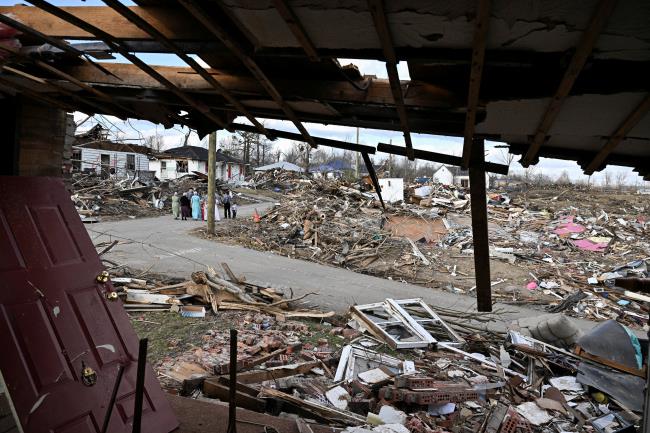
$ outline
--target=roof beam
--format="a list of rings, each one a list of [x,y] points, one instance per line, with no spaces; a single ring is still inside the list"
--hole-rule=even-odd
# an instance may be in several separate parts
[[[271,139],[264,127],[248,110],[240,101],[235,98],[232,94],[195,60],[187,54],[163,34],[155,27],[117,0],[103,0],[106,4],[131,22],[135,23],[139,27],[165,46],[180,58],[195,71],[206,81],[237,110],[243,115],[257,128],[259,132]]]
[[[351,143],[330,139],[318,137],[311,137],[319,145],[345,150],[364,152],[368,154],[375,154],[376,150],[374,147],[365,145],[358,145]],[[273,129],[268,129],[275,137],[298,141],[305,141],[305,138],[301,134],[285,131]],[[244,124],[233,123],[232,125],[235,130],[250,132],[255,132],[255,128],[253,126]]]
[[[607,158],[614,149],[623,141],[625,137],[641,120],[650,110],[650,94],[647,94],[643,99],[611,135],[609,139],[587,166],[584,171],[586,175],[591,175],[596,171],[602,169]]]
[[[392,98],[388,80],[371,80],[366,91],[361,92],[351,87],[347,81],[333,81],[315,80],[305,76],[305,80],[273,80],[276,86],[284,95],[295,95],[302,99],[314,99],[325,102],[340,101],[351,103],[384,105]],[[82,81],[113,86],[134,86],[152,88],[159,88],[163,86],[132,64],[121,63],[100,63],[115,75],[128,77],[128,83],[113,77],[98,73],[87,65],[67,66],[65,71]],[[448,109],[455,106],[451,92],[422,83],[416,82],[411,84],[412,91],[405,101],[408,105],[427,109],[434,108]],[[181,89],[193,92],[206,93],[212,90],[206,81],[186,67],[152,66],[162,75]],[[250,76],[235,75],[218,70],[208,70],[210,74],[217,75],[220,83],[233,94],[243,93],[247,95],[266,94],[260,83]]]
[[[464,133],[464,143],[462,157],[462,167],[466,170],[469,166],[475,129],[476,113],[480,92],[480,88],[484,63],[488,26],[489,28],[490,8],[490,0],[479,0],[476,18],[469,83],[468,98],[466,115]]]
[[[310,60],[314,62],[317,62],[321,60],[315,47],[298,18],[285,0],[272,0],[276,9],[304,50]]]
[[[63,51],[73,55],[78,56],[105,74],[109,74],[111,73],[100,65],[89,59],[85,53],[71,46],[64,41],[62,41],[44,34],[9,17],[0,13],[0,22],[9,26],[23,33],[46,42],[53,46],[62,50]]]
[[[242,46],[224,29],[214,20],[210,17],[206,10],[199,3],[194,0],[179,0],[180,4],[184,6],[190,14],[196,18],[203,26],[226,45],[242,62],[253,75],[260,83],[271,97],[281,108],[290,121],[291,120],[304,138],[314,149],[317,145],[310,135],[293,110],[286,102],[271,81],[257,64],[254,59],[247,54]]]
[[[25,25],[48,35],[54,38],[80,40],[92,40],[96,39],[95,35],[87,30],[79,27],[60,17],[53,16],[37,8],[23,5],[0,6],[0,14],[8,14]],[[61,6],[62,10],[119,39],[138,40],[151,40],[150,36],[143,30],[106,6]],[[129,7],[171,39],[182,40],[199,40],[209,36],[207,32],[195,25],[194,20],[183,14],[179,14],[179,8],[161,6]]]
[[[537,156],[541,147],[546,140],[550,130],[577,78],[583,68],[595,45],[601,32],[604,30],[608,19],[612,13],[617,3],[617,0],[600,0],[598,6],[594,12],[587,28],[583,33],[580,41],[575,51],[568,67],[556,91],[541,120],[534,136],[528,150],[520,162],[525,168],[537,160]]]
[[[24,55],[18,51],[0,44],[0,50],[7,52],[26,62],[32,63],[38,67],[51,73],[64,80],[71,82],[81,89],[87,91],[92,94],[111,105],[99,104],[85,100],[84,102],[97,108],[101,111],[115,116],[124,119],[131,115],[135,114],[133,111],[116,102],[108,95],[102,92],[45,62]],[[74,98],[80,98],[76,95],[52,82],[47,83],[51,85],[63,92]],[[116,111],[112,106],[119,108],[121,112]],[[106,74],[111,74],[107,70]]]
[[[372,15],[376,31],[379,37],[386,62],[386,68],[395,105],[399,116],[400,122],[406,145],[406,155],[409,160],[414,160],[414,155],[407,113],[404,103],[404,98],[397,68],[398,61],[393,44],[390,30],[386,16],[384,7],[383,0],[368,0],[368,4]]]
[[[153,78],[166,87],[180,99],[198,111],[206,118],[220,128],[231,130],[227,123],[210,111],[208,107],[188,95],[160,74],[153,68],[128,51],[120,45],[119,41],[109,34],[62,9],[51,4],[43,0],[30,0],[31,3],[47,12],[80,28],[94,35],[105,42],[113,49],[118,52]]]

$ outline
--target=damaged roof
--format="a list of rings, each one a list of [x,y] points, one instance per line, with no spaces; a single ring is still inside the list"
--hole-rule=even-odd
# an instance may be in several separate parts
[[[25,27],[17,37],[23,49],[9,52],[11,69],[0,74],[0,91],[8,95],[23,93],[31,97],[49,98],[76,110],[142,118],[169,126],[179,122],[205,133],[215,129],[237,129],[234,119],[243,114],[259,132],[275,138],[256,118],[288,119],[300,132],[294,137],[315,145],[317,140],[303,127],[308,122],[402,131],[410,149],[412,132],[465,137],[461,166],[468,167],[473,138],[506,142],[513,153],[521,154],[523,165],[535,164],[540,156],[576,160],[588,175],[611,164],[634,167],[641,175],[650,176],[650,91],[647,77],[650,72],[650,4],[641,0],[580,0],[567,5],[548,0],[475,2],[409,1],[364,1],[340,2],[283,0],[252,2],[228,0],[211,3],[209,10],[194,0],[151,2],[141,1],[129,8],[108,0],[108,6],[55,7],[36,0],[35,6],[7,6],[0,10]],[[197,54],[208,66],[168,67],[135,64],[101,63],[114,54],[147,53]],[[342,67],[338,59],[372,59],[386,62],[389,80],[361,76],[355,67]],[[43,47],[44,38],[90,41],[74,49],[92,56],[99,67],[61,48]],[[407,61],[411,80],[400,80],[395,67],[398,61]],[[85,89],[35,61],[39,60],[90,87]]]
[[[208,149],[203,147],[187,145],[169,149],[158,155],[158,159],[171,158],[182,158],[201,161],[208,161]],[[238,164],[244,164],[244,161],[226,154],[219,148],[216,153],[216,158],[217,162],[224,162]]]

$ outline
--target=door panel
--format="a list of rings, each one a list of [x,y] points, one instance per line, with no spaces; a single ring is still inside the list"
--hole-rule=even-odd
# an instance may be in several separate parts
[[[109,428],[109,432],[130,432],[133,415],[138,341],[120,301],[110,302],[105,296],[114,289],[110,283],[98,283],[95,278],[103,269],[94,247],[60,179],[40,177],[0,177],[0,345],[2,352],[0,367],[24,432],[98,433],[105,415],[120,364],[125,369]],[[177,427],[177,422],[151,368],[147,366],[142,427],[144,432],[168,432]],[[97,372],[97,382],[91,386],[84,385],[81,372],[86,366]]]

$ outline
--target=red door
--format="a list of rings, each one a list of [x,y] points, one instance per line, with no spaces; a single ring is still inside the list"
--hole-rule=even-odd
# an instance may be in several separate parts
[[[103,269],[94,247],[60,179],[41,177],[10,177],[0,176],[0,369],[24,432],[81,433],[100,432],[120,363],[125,369],[110,423],[109,432],[130,432],[133,413],[138,341],[120,301],[109,301],[105,294],[112,291],[112,285],[97,283],[95,278]],[[177,422],[151,368],[147,367],[142,425],[142,432],[168,432],[177,427]],[[82,369],[90,367],[96,374],[96,384],[87,386],[82,379]]]

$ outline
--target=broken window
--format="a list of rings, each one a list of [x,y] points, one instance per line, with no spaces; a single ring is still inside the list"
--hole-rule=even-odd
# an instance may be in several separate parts
[[[77,172],[81,171],[82,160],[82,151],[80,150],[73,150],[72,154],[71,163],[73,172]]]
[[[396,349],[403,348],[410,348],[425,347],[438,342],[443,342],[453,345],[459,345],[463,343],[462,339],[421,299],[394,300],[389,298],[381,303],[361,305],[352,307],[352,313],[361,325]]]
[[[188,162],[186,161],[177,161],[176,164],[177,169],[176,171],[180,173],[187,173],[188,171]]]
[[[126,157],[126,169],[129,170],[135,170],[135,155],[133,154],[127,154]]]
[[[339,363],[336,371],[334,380],[338,382],[343,380],[349,383],[358,378],[359,374],[381,367],[386,368],[395,374],[407,373],[404,370],[403,361],[388,355],[376,352],[372,350],[359,346],[347,345],[342,350]]]

